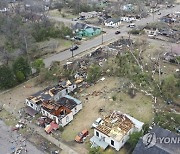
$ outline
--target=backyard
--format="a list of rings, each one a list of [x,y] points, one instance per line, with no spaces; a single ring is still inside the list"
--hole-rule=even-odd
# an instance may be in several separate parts
[[[87,144],[74,144],[74,139],[78,132],[79,132],[86,128],[90,131],[90,137],[88,137],[87,141],[93,135],[93,131],[91,128],[92,123],[99,117],[103,118],[103,116],[104,116],[111,112],[115,110],[121,111],[123,113],[127,113],[141,121],[148,123],[152,122],[153,115],[152,102],[151,97],[143,95],[142,93],[137,93],[135,97],[136,98],[129,98],[131,97],[127,94],[123,92],[116,93],[117,89],[121,86],[123,82],[121,82],[118,78],[112,77],[106,77],[105,81],[100,81],[96,84],[86,89],[80,94],[79,93],[80,99],[83,103],[83,110],[78,113],[75,117],[73,121],[67,126],[65,128],[63,132],[62,133],[62,139],[73,146],[81,151],[80,149],[85,148]],[[119,152],[123,154],[126,149],[125,149],[124,148]],[[113,100],[112,97],[115,96],[116,94],[116,100]],[[99,109],[103,109],[104,112],[99,112]],[[108,150],[114,153],[112,149]],[[145,115],[143,114],[146,113]]]

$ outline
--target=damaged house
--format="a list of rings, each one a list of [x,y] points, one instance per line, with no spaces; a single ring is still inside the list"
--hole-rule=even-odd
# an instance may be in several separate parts
[[[57,101],[58,100],[62,97],[68,94],[76,89],[76,84],[72,84],[69,80],[65,82],[60,82],[59,84],[52,87],[49,87],[32,95],[26,99],[26,105],[37,111],[40,111],[41,106],[44,101],[53,100]]]
[[[46,101],[48,102],[43,102],[41,109],[41,111],[42,115],[46,116],[51,119],[55,121],[56,124],[58,124],[63,127],[69,123],[69,122],[73,120],[73,114],[71,110],[66,107],[59,104],[55,103],[51,101]]]
[[[123,114],[117,111],[114,111],[113,113],[105,117],[101,122],[94,130],[94,135],[90,140],[92,144],[93,147],[99,146],[104,149],[105,149],[109,146],[113,147],[114,148],[118,151],[120,150],[122,146],[126,143],[129,138],[129,135],[134,132],[137,131],[141,131],[142,127],[144,123],[141,122],[126,114]]]
[[[47,117],[53,120],[58,124],[63,127],[73,120],[73,116],[79,112],[82,108],[82,104],[81,101],[74,98],[68,95],[67,95],[63,97],[62,97],[57,101],[49,101],[43,102],[42,106],[41,107],[41,113],[42,115]]]

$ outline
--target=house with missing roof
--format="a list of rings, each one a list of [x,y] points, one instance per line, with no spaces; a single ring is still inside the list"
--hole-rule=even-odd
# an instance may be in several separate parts
[[[126,114],[122,114],[122,113],[118,111],[114,111],[114,112],[107,116],[103,118],[103,119],[99,125],[95,128],[94,129],[94,135],[90,140],[91,144],[92,142],[92,147],[100,146],[101,148],[105,149],[109,146],[113,147],[114,148],[118,151],[120,150],[122,146],[126,143],[129,138],[129,135],[134,132],[139,131],[141,131],[142,127],[144,123],[141,122],[130,116]]]
[[[63,127],[67,125],[67,124],[73,120],[74,115],[76,115],[82,108],[82,102],[79,100],[75,98],[68,95],[64,95],[66,96],[62,97],[57,101],[47,101],[43,102],[42,106],[41,107],[41,113],[42,115],[47,117],[55,121],[56,123],[57,124]]]
[[[26,99],[26,105],[37,111],[40,111],[42,103],[45,101],[52,100],[56,101],[60,99],[62,97],[70,93],[71,92],[73,92],[76,88],[77,87],[76,84],[72,84],[69,80],[67,81],[61,82],[57,85],[50,87],[47,88],[32,95],[27,98]]]
[[[108,19],[104,21],[104,25],[108,27],[114,27],[112,28],[116,27],[119,27],[121,23],[121,22],[120,18],[108,18]]]
[[[165,129],[162,128],[158,126],[154,126],[152,130],[149,133],[153,135],[153,140],[154,138],[155,142],[151,142],[147,147],[146,143],[148,143],[147,140],[147,135],[149,134],[144,135],[144,137],[140,138],[133,152],[133,154],[179,154],[180,152],[180,135],[174,133],[169,130]]]
[[[53,120],[57,124],[63,127],[73,120],[73,115],[72,111],[68,108],[57,103],[52,101],[46,101],[48,102],[43,102],[42,106],[41,107],[41,114],[44,116],[48,117],[48,118]]]

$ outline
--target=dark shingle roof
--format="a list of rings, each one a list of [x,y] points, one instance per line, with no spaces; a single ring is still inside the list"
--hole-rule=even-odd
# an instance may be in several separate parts
[[[174,144],[176,143],[160,143],[160,139],[158,138],[167,137],[176,137],[180,138],[180,135],[178,135],[168,130],[162,128],[158,126],[154,126],[154,128],[149,132],[154,133],[155,133],[156,137],[156,144],[153,146],[149,148],[147,148],[143,142],[143,138],[140,139],[137,144],[133,152],[133,154],[180,154],[180,143]]]
[[[115,23],[120,22],[120,19],[118,18],[108,18],[106,21],[106,23],[112,22]]]
[[[74,30],[83,30],[87,25],[83,23],[79,23],[77,22],[73,27]]]

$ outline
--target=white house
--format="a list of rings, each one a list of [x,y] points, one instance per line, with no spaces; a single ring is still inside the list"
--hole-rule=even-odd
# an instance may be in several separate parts
[[[115,111],[110,115],[106,116],[103,120],[94,130],[94,135],[90,140],[92,144],[92,146],[99,146],[104,149],[106,149],[108,145],[114,148],[118,151],[120,150],[122,146],[126,143],[129,138],[129,135],[134,132],[136,131],[140,131],[142,129],[143,123],[126,114],[123,114],[117,111]]]
[[[53,120],[58,124],[63,127],[73,120],[74,115],[78,113],[82,108],[82,104],[81,101],[68,95],[67,95],[63,97],[62,97],[57,101],[46,101],[42,103],[41,108],[41,114],[48,117],[49,118]]]
[[[64,106],[62,106],[58,104],[51,101],[47,101],[49,102],[43,102],[42,106],[41,107],[41,111],[42,115],[47,117],[55,121],[56,123],[57,124],[63,127],[67,125],[67,124],[73,120],[73,114],[71,110]]]
[[[121,17],[121,21],[126,22],[132,22],[136,20],[136,18],[134,17]]]
[[[30,96],[31,97],[26,98],[26,105],[31,107],[32,108],[37,111],[40,111],[41,104],[45,101],[52,100],[57,101],[62,97],[66,95],[75,90],[77,86],[75,85],[77,84],[73,84],[68,80],[69,81],[59,83],[59,84],[52,87],[49,87]]]
[[[108,27],[119,27],[121,23],[121,20],[120,19],[108,18],[108,19],[104,21],[104,25]]]

